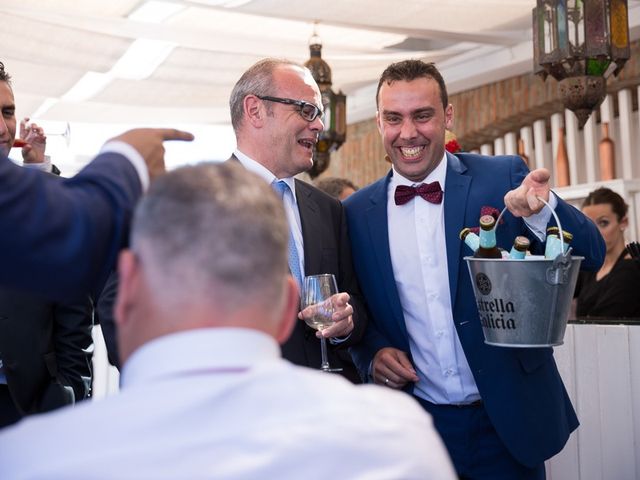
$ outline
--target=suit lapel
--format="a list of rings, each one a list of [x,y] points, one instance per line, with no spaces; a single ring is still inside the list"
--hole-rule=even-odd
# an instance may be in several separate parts
[[[383,283],[383,288],[386,293],[394,319],[405,336],[407,335],[402,309],[396,285],[390,253],[387,211],[387,191],[392,172],[392,170],[386,177],[377,183],[370,196],[370,207],[364,212],[369,231],[370,242],[378,268],[379,275]]]
[[[301,222],[302,233],[304,248],[304,256],[305,270],[304,275],[309,275],[319,273],[322,249],[321,239],[326,233],[322,226],[322,223],[317,221],[318,217],[318,206],[311,194],[312,192],[303,181],[295,179],[296,191],[296,199]]]
[[[444,214],[447,260],[452,307],[455,301],[457,289],[460,257],[461,241],[459,237],[459,232],[465,227],[464,222],[467,199],[471,182],[471,178],[463,174],[467,169],[456,156],[447,153],[447,169],[445,185],[444,204]]]

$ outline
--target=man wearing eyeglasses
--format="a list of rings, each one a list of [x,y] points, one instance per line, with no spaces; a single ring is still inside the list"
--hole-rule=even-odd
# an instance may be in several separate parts
[[[331,273],[335,275],[340,293],[335,297],[334,325],[315,334],[302,320],[298,321],[288,341],[282,346],[283,356],[296,364],[318,369],[321,364],[319,334],[330,339],[329,356],[331,367],[343,368],[341,374],[355,382],[361,381],[345,348],[359,341],[363,333],[367,318],[353,270],[343,208],[339,202],[310,185],[293,177],[308,170],[313,166],[313,150],[322,129],[322,104],[320,91],[309,70],[295,63],[274,59],[264,59],[248,69],[235,85],[230,98],[231,118],[238,146],[230,161],[239,161],[247,169],[259,175],[279,192],[283,199],[290,229],[289,267],[300,289],[305,275]]]

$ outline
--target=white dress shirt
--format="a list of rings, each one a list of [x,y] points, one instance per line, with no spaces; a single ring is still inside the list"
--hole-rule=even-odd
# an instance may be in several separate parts
[[[388,223],[390,254],[395,278],[409,338],[410,349],[419,379],[414,388],[414,394],[430,402],[438,404],[465,404],[481,399],[454,325],[449,285],[444,218],[444,202],[435,205],[417,197],[403,205],[395,205],[394,194],[397,185],[417,185],[394,171],[388,186]],[[544,208],[541,212],[523,220],[542,242],[546,236],[546,226],[551,216],[550,209]],[[439,182],[446,198],[446,182],[447,159],[446,152],[441,162],[422,183]],[[554,193],[549,200],[550,208],[555,208],[557,201]]]
[[[401,393],[373,385],[355,386],[339,376],[293,365],[279,358],[279,347],[272,337],[251,329],[212,328],[186,331],[157,338],[136,351],[123,368],[121,393],[99,400],[33,417],[0,432],[0,477],[14,480],[51,478],[60,479],[253,479],[456,479],[443,445],[432,424],[431,419],[412,398]]]
[[[430,402],[440,404],[453,404],[470,403],[480,398],[479,393],[456,332],[453,321],[449,284],[444,225],[444,203],[434,204],[417,197],[403,205],[395,205],[394,194],[397,185],[415,185],[415,183],[401,176],[395,170],[388,186],[388,224],[390,252],[394,275],[404,315],[412,357],[419,379],[414,388],[414,394]],[[439,182],[446,195],[445,181],[447,161],[445,157],[423,183]]]
[[[290,228],[298,254],[300,262],[300,271],[303,277],[305,276],[304,261],[304,246],[303,242],[301,221],[296,197],[295,182],[294,178],[290,177],[279,179],[269,170],[261,164],[246,155],[238,150],[235,150],[234,155],[246,169],[258,175],[271,185],[274,181],[281,180],[285,182],[289,187],[292,195],[284,195],[284,201],[285,211]]]

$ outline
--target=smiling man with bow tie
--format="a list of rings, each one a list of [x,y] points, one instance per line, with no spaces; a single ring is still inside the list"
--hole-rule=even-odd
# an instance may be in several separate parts
[[[465,251],[457,235],[463,227],[477,225],[482,204],[500,208],[505,203],[509,210],[497,232],[498,245],[506,249],[517,235],[529,236],[534,251],[542,246],[551,214],[535,196],[542,197],[554,206],[563,226],[574,234],[574,254],[586,256],[582,268],[598,269],[604,258],[604,244],[594,225],[582,214],[549,191],[549,171],[542,169],[528,172],[523,160],[515,156],[492,157],[445,153],[445,130],[453,125],[453,107],[449,104],[444,80],[434,65],[413,59],[388,66],[378,82],[376,121],[393,168],[388,175],[346,199],[345,204],[356,273],[372,314],[362,342],[351,349],[359,370],[375,383],[409,392],[433,416],[434,422],[447,447],[460,478],[544,479],[544,461],[560,451],[578,422],[554,362],[551,348],[515,349],[485,346],[466,263],[461,259],[470,252]]]

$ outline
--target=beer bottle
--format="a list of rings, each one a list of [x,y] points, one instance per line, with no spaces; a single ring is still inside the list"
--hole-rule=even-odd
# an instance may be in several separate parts
[[[495,228],[495,220],[493,216],[489,215],[484,215],[480,217],[479,247],[474,254],[474,258],[493,258],[502,259],[502,254],[496,244]]]
[[[545,258],[550,259],[554,259],[561,253],[561,242],[559,238],[559,228],[554,226],[547,228],[547,236],[545,248]],[[563,234],[564,248],[563,252],[566,253],[572,240],[573,236],[572,234],[568,232],[563,230]]]
[[[509,254],[509,258],[514,259],[525,259],[526,253],[530,246],[530,241],[527,237],[523,236],[518,236],[514,239],[514,243]]]
[[[564,230],[563,231],[564,249],[564,253],[567,253],[568,250],[571,242],[573,238],[572,234]]]
[[[473,233],[469,228],[463,228],[459,235],[461,240],[463,240],[466,245],[474,252],[479,248],[480,240],[477,234]]]
[[[554,259],[560,252],[559,231],[558,227],[549,227],[547,230],[547,234],[545,246],[545,253],[544,255],[546,259]]]

